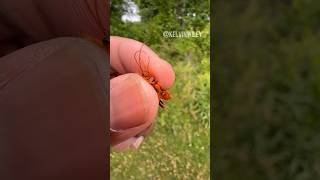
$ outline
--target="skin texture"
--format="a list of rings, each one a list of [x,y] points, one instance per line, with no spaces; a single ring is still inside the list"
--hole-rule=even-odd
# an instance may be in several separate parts
[[[111,112],[110,127],[114,129],[127,130],[117,134],[118,137],[113,138],[111,137],[112,142],[114,138],[118,142],[123,141],[131,137],[131,142],[127,141],[123,144],[135,144],[140,144],[141,138],[132,138],[134,136],[140,133],[140,135],[145,135],[153,123],[158,110],[158,97],[153,87],[140,76],[132,73],[141,73],[139,67],[133,58],[135,53],[141,49],[141,42],[126,38],[114,36],[110,36],[110,61],[111,67],[122,75],[112,79],[110,83],[111,90],[110,95],[111,101]],[[173,84],[175,77],[174,72],[170,64],[163,60],[149,48],[145,44],[142,50],[144,52],[140,59],[145,59],[149,56],[150,61],[149,70],[164,88],[169,88]],[[120,144],[114,148],[119,150],[127,148],[129,146],[127,145]],[[130,146],[135,148],[138,146],[134,145]],[[126,111],[122,111],[124,107]],[[113,107],[120,107],[116,109]]]
[[[25,0],[17,2],[10,0],[0,0],[0,130],[1,134],[0,141],[0,174],[7,179],[74,179],[104,179],[108,176],[107,163],[104,159],[109,150],[106,144],[109,124],[106,124],[110,109],[110,127],[119,131],[110,135],[110,144],[119,149],[125,149],[129,147],[138,147],[147,133],[152,129],[158,108],[158,102],[157,95],[152,86],[145,81],[142,77],[134,73],[139,73],[139,67],[132,62],[132,56],[140,47],[141,43],[130,39],[115,37],[110,37],[110,63],[107,52],[94,44],[79,38],[58,38],[67,36],[80,37],[81,33],[102,40],[103,34],[92,17],[83,1],[75,0]],[[169,87],[174,83],[174,73],[171,66],[160,58],[151,50],[145,46],[145,55],[150,56],[150,70],[165,89]],[[121,75],[110,80],[107,75],[109,62],[113,69],[117,70]],[[98,8],[103,22],[108,22],[108,14],[106,8]],[[108,33],[108,23],[104,23],[105,29]],[[104,4],[99,4],[98,7],[104,7]],[[108,98],[110,93],[110,105]]]

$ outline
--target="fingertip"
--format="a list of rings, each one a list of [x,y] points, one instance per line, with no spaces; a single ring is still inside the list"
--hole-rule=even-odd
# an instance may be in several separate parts
[[[175,73],[173,68],[171,64],[166,61],[162,59],[160,59],[159,62],[155,68],[157,68],[157,71],[153,71],[153,73],[155,77],[159,82],[164,89],[166,89],[170,88],[173,84],[175,80]]]
[[[110,105],[111,109],[110,111],[111,119],[110,126],[115,129],[126,129],[135,127],[154,120],[158,109],[158,99],[157,94],[151,85],[144,80],[140,75],[130,73],[128,74],[122,75],[112,79],[110,83]]]
[[[148,71],[158,80],[162,87],[166,89],[172,86],[174,82],[175,78],[175,74],[173,69],[171,65],[166,61],[162,59],[152,50],[146,45],[141,42],[131,39],[115,36],[110,36],[111,48],[111,66],[116,69],[121,73],[129,73],[127,72],[136,73],[141,73],[139,67],[134,59],[134,54],[142,48],[142,51],[146,53],[147,57],[142,53],[143,59],[148,59],[148,57],[150,61]]]

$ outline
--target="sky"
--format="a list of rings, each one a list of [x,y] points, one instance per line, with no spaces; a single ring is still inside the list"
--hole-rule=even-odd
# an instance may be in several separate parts
[[[140,22],[141,21],[141,17],[138,15],[139,11],[139,9],[137,5],[131,0],[126,0],[129,6],[128,8],[129,12],[127,12],[123,15],[122,16],[122,21],[136,22]]]

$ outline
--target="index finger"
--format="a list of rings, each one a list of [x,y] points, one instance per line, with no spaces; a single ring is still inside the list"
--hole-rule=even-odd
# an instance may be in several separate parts
[[[115,36],[110,36],[110,63],[111,67],[115,69],[118,73],[122,74],[129,73],[142,73],[140,65],[135,61],[135,55],[137,59],[137,52],[142,51],[141,56],[142,62],[141,66],[150,73],[160,83],[162,87],[166,89],[170,87],[173,83],[175,79],[175,74],[172,67],[169,63],[162,59],[146,45],[138,41],[131,39]],[[147,69],[145,68],[147,65]]]

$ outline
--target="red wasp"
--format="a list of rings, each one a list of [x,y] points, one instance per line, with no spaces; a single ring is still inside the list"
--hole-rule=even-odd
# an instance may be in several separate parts
[[[148,55],[147,58],[148,56],[147,64],[141,57],[142,49],[144,45],[145,44],[142,44],[139,50],[134,53],[134,59],[138,66],[140,71],[140,75],[150,84],[152,85],[156,92],[157,92],[159,101],[159,105],[161,108],[165,108],[164,104],[162,100],[167,100],[171,99],[171,97],[168,91],[162,88],[160,84],[149,71],[149,67],[150,59]],[[143,66],[144,64],[144,68]]]

